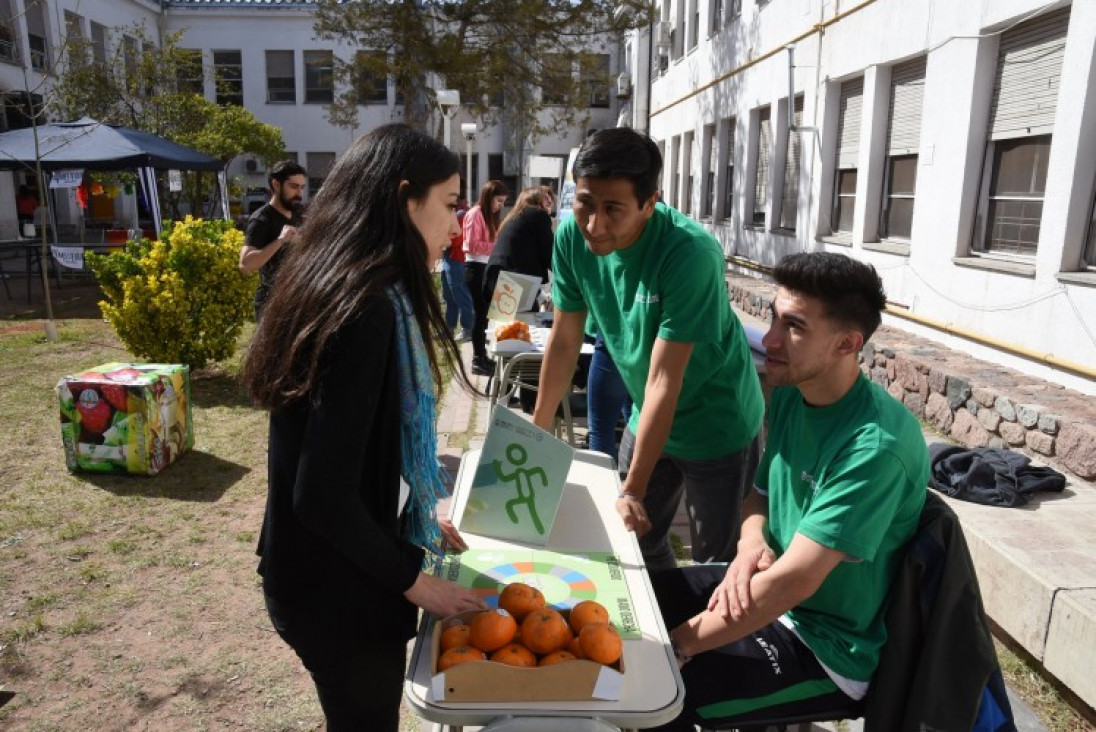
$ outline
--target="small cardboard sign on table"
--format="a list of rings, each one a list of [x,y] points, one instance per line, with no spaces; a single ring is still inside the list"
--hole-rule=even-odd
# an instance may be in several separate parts
[[[598,568],[582,564],[597,562],[612,565],[615,559],[604,556],[563,556],[544,550],[559,509],[575,452],[573,448],[505,407],[496,404],[463,511],[458,521],[461,531],[508,541],[519,547],[507,553],[491,552],[475,557],[481,568],[462,572],[459,560],[451,557],[447,572],[454,581],[470,578],[476,590],[496,601],[503,574],[511,581],[543,571],[545,582],[554,582],[568,593],[584,581],[583,570],[592,575]],[[451,702],[605,700],[619,700],[624,677],[622,662],[612,667],[581,659],[546,667],[518,668],[491,661],[463,663],[433,675],[432,690],[435,698]],[[439,638],[448,618],[438,621],[432,635],[432,670],[436,669],[440,650]],[[559,609],[565,613],[574,602],[564,602]],[[469,621],[471,613],[458,618]],[[486,567],[500,561],[499,567]]]
[[[61,379],[55,388],[60,404],[61,427],[67,466],[71,470],[155,475],[194,445],[188,365],[177,364],[108,363]]]
[[[498,279],[489,305],[488,319],[500,322],[509,322],[515,320],[518,313],[532,310],[535,305],[536,297],[541,285],[541,278],[504,270],[498,273]]]

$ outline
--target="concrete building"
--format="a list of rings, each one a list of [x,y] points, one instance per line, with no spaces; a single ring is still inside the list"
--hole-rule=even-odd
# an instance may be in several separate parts
[[[1096,211],[1096,2],[1025,0],[907,2],[893,0],[659,0],[658,22],[632,35],[625,43],[623,70],[636,87],[626,123],[649,132],[665,152],[664,194],[667,201],[704,223],[722,243],[732,269],[757,274],[789,252],[818,249],[843,252],[874,264],[884,279],[891,302],[887,323],[1089,395],[1096,394]]]
[[[240,103],[262,121],[280,127],[288,152],[309,170],[310,194],[315,192],[337,157],[360,135],[376,126],[404,119],[404,103],[393,83],[381,81],[369,102],[359,107],[357,125],[352,130],[329,123],[326,106],[339,91],[332,82],[332,56],[349,61],[360,49],[315,38],[312,0],[0,0],[0,91],[7,102],[0,129],[26,125],[15,110],[26,89],[40,100],[48,97],[49,71],[62,57],[61,48],[68,33],[77,33],[106,49],[134,42],[126,27],[142,26],[148,39],[159,39],[164,32],[182,32],[180,47],[201,52],[205,97],[222,103]],[[448,121],[455,153],[472,155],[472,191],[491,178],[503,178],[515,189],[541,180],[517,180],[518,163],[506,148],[508,131],[503,124],[486,124],[462,109]],[[591,93],[588,123],[562,137],[545,137],[526,146],[521,157],[536,155],[565,159],[591,129],[616,125],[618,115],[616,43],[606,39],[599,48],[608,70],[603,89]],[[0,238],[15,234],[14,193],[23,177],[0,172]],[[241,157],[231,163],[228,172],[248,189],[265,188],[266,176],[261,161]],[[57,208],[61,222],[77,215],[74,201],[61,200]],[[476,123],[479,132],[470,144],[459,134],[462,123]],[[440,111],[430,110],[434,117],[430,130],[443,130]],[[256,192],[245,204],[263,198]],[[435,79],[435,88],[442,88],[445,80]],[[125,201],[117,203],[120,218]],[[467,166],[462,158],[462,176]]]

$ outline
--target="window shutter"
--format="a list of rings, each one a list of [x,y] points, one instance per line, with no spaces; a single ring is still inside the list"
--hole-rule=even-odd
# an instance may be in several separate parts
[[[802,125],[803,109],[803,96],[795,97],[793,108],[793,124],[796,130],[789,130],[786,154],[784,184],[781,209],[781,228],[792,230],[796,228],[799,177],[801,169],[801,133],[798,129]]]
[[[294,51],[274,51],[268,50],[266,52],[267,72],[268,78],[278,78],[283,79],[290,78],[294,78]]]
[[[1052,133],[1069,16],[1069,7],[1022,24],[1002,34],[990,116],[989,138],[996,140],[1047,134]]]
[[[890,106],[890,114],[887,137],[887,155],[901,155],[916,154],[919,148],[922,107],[925,73],[925,57],[895,66],[892,71]]]
[[[842,83],[840,95],[837,168],[842,169],[853,169],[857,167],[863,96],[863,77]]]
[[[29,34],[44,38],[46,37],[45,23],[43,13],[43,9],[40,3],[34,2],[30,8],[27,8],[26,17],[27,30]]]
[[[770,108],[766,107],[759,111],[759,131],[755,185],[754,211],[763,214],[769,200],[769,161],[772,142],[770,112]]]

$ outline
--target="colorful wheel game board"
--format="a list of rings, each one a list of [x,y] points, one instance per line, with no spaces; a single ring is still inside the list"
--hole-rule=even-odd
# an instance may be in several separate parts
[[[595,600],[607,608],[611,621],[624,638],[639,638],[632,602],[617,558],[613,553],[599,552],[564,554],[542,549],[495,549],[491,550],[470,550],[460,554],[447,555],[443,567],[443,577],[478,592],[490,607],[497,607],[499,593],[506,584],[517,581],[536,587],[543,593],[548,604],[558,609],[569,609],[582,600]]]

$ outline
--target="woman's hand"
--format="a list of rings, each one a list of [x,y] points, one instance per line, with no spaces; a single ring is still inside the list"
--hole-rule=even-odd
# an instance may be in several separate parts
[[[468,547],[466,543],[453,523],[447,518],[439,518],[439,525],[447,547],[452,548],[460,552],[466,551]]]
[[[487,609],[486,605],[478,594],[457,584],[420,572],[417,581],[403,594],[410,602],[439,618],[470,610]]]
[[[725,577],[713,592],[708,604],[708,610],[718,614],[725,619],[740,620],[749,612],[752,602],[750,583],[752,576],[771,567],[776,558],[775,554],[763,539],[752,542],[740,542],[734,561],[729,565]]]

